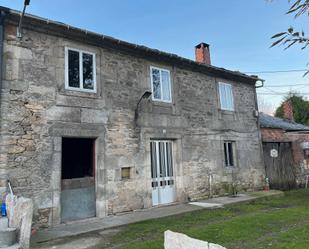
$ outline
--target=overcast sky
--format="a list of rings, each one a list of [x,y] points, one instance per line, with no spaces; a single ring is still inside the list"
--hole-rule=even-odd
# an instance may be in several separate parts
[[[291,24],[300,29],[308,30],[308,17],[304,17],[294,20],[293,16],[288,16],[284,14],[289,7],[288,0],[275,0],[271,3],[265,0],[182,0],[158,0],[154,1],[146,0],[90,0],[86,1],[78,0],[32,0],[27,10],[30,13],[121,39],[155,48],[189,58],[194,60],[194,46],[202,41],[211,44],[211,56],[213,65],[243,72],[281,71],[306,69],[309,61],[309,48],[303,52],[297,47],[284,51],[282,47],[270,48],[271,42],[270,37],[277,32],[285,31]],[[265,88],[258,91],[260,97],[270,104],[275,106],[279,105],[282,98],[281,94],[293,90],[309,95],[309,76],[302,78],[303,72],[288,73],[258,73],[261,78],[266,79]],[[0,5],[19,10],[23,8],[23,0],[0,0]],[[273,86],[291,85],[298,85],[291,87],[275,87]],[[307,84],[308,86],[298,84]]]

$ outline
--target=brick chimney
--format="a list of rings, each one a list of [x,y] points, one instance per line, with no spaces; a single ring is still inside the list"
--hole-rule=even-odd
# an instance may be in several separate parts
[[[197,62],[202,64],[211,65],[211,61],[210,54],[209,44],[203,43],[201,43],[196,46],[195,47],[195,52],[196,62]]]
[[[287,100],[283,102],[283,110],[284,118],[290,120],[290,121],[294,121],[293,110],[292,104],[291,100]]]

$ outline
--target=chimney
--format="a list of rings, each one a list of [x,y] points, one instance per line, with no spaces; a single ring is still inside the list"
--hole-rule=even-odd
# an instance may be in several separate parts
[[[195,52],[196,62],[199,63],[207,65],[211,65],[210,53],[209,44],[203,43],[201,43],[196,46],[195,47]]]
[[[291,100],[287,100],[283,102],[283,110],[284,118],[290,120],[290,121],[294,121],[293,110],[292,104]]]

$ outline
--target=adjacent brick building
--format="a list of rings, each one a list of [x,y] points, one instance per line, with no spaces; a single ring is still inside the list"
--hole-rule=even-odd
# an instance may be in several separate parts
[[[202,43],[196,47],[197,62],[171,54],[141,46],[30,15],[25,16],[21,40],[15,36],[20,13],[1,7],[1,28],[3,32],[1,60],[3,70],[1,80],[0,178],[4,187],[6,178],[10,180],[15,193],[33,198],[35,209],[35,224],[48,226],[69,220],[91,217],[103,217],[111,214],[176,202],[184,202],[226,192],[226,185],[236,181],[243,190],[261,188],[265,176],[257,118],[256,92],[255,85],[259,78],[210,65],[209,45]]]
[[[286,188],[300,186],[304,185],[306,180],[306,176],[309,175],[309,127],[295,122],[293,116],[293,110],[290,101],[287,101],[283,103],[285,119],[274,117],[266,114],[260,113],[260,122],[264,151],[264,155],[266,170],[271,175],[267,175],[270,179],[270,185],[274,184],[274,188]],[[279,151],[279,155],[277,157],[271,158],[270,154],[272,149]],[[281,174],[288,168],[291,169],[288,177]],[[294,181],[295,183],[290,186],[286,185],[283,181]],[[278,172],[276,173],[272,172],[272,167],[278,167]],[[287,158],[283,157],[291,153],[291,161]],[[280,155],[280,151],[284,146],[284,151],[282,151],[282,155]],[[281,183],[272,183],[273,178],[275,182],[279,181]],[[277,160],[281,160],[277,166],[276,163]],[[282,181],[279,180],[281,178]]]

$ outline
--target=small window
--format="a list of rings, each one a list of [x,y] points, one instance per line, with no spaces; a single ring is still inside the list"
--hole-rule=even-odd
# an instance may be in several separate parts
[[[90,92],[96,92],[96,83],[95,58],[95,54],[74,49],[66,48],[65,51],[65,83],[66,89],[72,90],[76,90]]]
[[[235,142],[233,141],[224,141],[224,149],[225,165],[227,167],[235,166]]]
[[[130,169],[132,168],[128,167],[123,167],[125,168],[121,168],[121,179],[123,180],[130,179]]]
[[[234,103],[232,86],[231,84],[223,83],[219,83],[219,91],[220,99],[221,109],[224,110],[234,111]]]
[[[305,149],[304,152],[304,158],[305,160],[309,160],[309,149]]]
[[[153,100],[161,101],[166,102],[171,102],[171,88],[170,73],[168,70],[152,67],[151,68],[151,73],[152,95]]]

